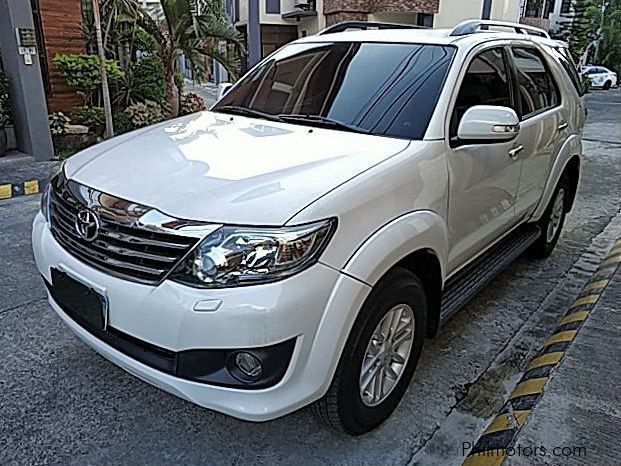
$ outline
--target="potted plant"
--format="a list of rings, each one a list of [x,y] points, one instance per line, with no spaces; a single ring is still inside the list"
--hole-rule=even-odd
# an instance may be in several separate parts
[[[0,156],[3,156],[7,152],[8,142],[7,129],[12,123],[10,103],[8,81],[4,73],[0,71]]]

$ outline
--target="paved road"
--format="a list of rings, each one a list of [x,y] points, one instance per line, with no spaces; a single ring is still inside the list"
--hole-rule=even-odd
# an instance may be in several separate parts
[[[205,410],[167,394],[123,372],[87,348],[71,334],[45,303],[43,288],[34,268],[29,239],[30,223],[38,207],[38,198],[30,197],[0,202],[0,255],[2,270],[0,289],[0,464],[60,463],[65,464],[240,464],[244,463],[433,464],[460,464],[463,441],[474,441],[516,381],[521,370],[578,291],[612,238],[617,237],[620,229],[621,182],[621,92],[594,93],[587,98],[590,111],[582,181],[578,200],[557,250],[548,261],[536,262],[521,258],[442,329],[440,336],[427,344],[417,374],[405,398],[391,420],[375,432],[361,438],[340,437],[318,425],[306,409],[270,423],[250,424]]]

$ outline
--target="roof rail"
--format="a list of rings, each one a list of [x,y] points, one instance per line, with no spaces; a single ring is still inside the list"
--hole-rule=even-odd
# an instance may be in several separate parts
[[[330,26],[317,33],[317,35],[321,35],[346,31],[346,30],[351,29],[367,30],[368,29],[429,29],[426,27],[417,25],[393,23],[358,21],[345,21],[340,23]]]
[[[490,20],[484,20],[474,19],[464,21],[457,25],[450,34],[450,36],[463,36],[479,32],[487,29],[491,26],[496,27],[502,27],[512,29],[517,33],[522,34],[528,34],[546,38],[550,38],[549,34],[545,30],[532,26],[519,23],[506,22]]]

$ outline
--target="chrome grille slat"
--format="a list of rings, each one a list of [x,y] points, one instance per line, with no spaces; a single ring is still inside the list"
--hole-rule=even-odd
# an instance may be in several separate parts
[[[137,271],[141,272],[145,276],[134,280],[143,283],[150,283],[157,279],[159,275],[165,271],[159,270],[154,270],[146,267],[128,266],[123,263],[98,254],[93,254],[93,251],[88,251],[76,245],[75,241],[65,238],[63,239],[57,238],[59,243],[67,249],[72,251],[72,254],[84,261],[100,269],[104,269],[108,272],[112,272],[116,275],[125,275],[129,276]]]
[[[119,248],[108,244],[100,240],[96,240],[89,243],[79,238],[70,225],[69,226],[64,219],[57,224],[62,227],[63,233],[77,243],[79,247],[88,249],[90,246],[97,253],[104,255],[112,253],[115,256],[120,256],[127,255],[155,262],[162,262],[161,266],[167,266],[178,259],[177,257],[165,256],[158,256],[158,255],[126,250],[120,251],[124,248]],[[60,220],[59,216],[56,220]]]
[[[155,285],[161,282],[183,257],[195,246],[199,239],[192,236],[178,235],[170,228],[158,228],[151,225],[145,225],[140,221],[141,215],[153,210],[147,207],[84,187],[62,177],[52,180],[52,189],[50,197],[50,219],[52,235],[65,250],[77,258],[102,271],[136,282]],[[100,227],[97,237],[91,241],[82,238],[75,227],[77,215],[82,208],[88,208],[99,216]],[[166,221],[176,225],[181,221],[167,217]],[[123,206],[127,206],[127,211],[122,211]],[[83,194],[85,189],[89,196]]]
[[[74,240],[66,236],[61,241],[62,243],[67,244],[76,249],[79,254],[86,260],[99,262],[123,269],[132,270],[136,270],[151,275],[158,275],[166,271],[155,269],[133,265],[129,266],[124,262],[116,260],[97,252],[95,252],[84,247]]]
[[[155,261],[160,261],[166,263],[172,263],[179,259],[175,256],[169,256],[153,254],[131,250],[127,248],[120,247],[109,244],[104,243],[100,241],[99,244],[105,245],[105,247],[107,250],[120,255],[128,255],[133,257],[145,259]]]
[[[138,246],[149,246],[173,249],[187,249],[187,244],[166,243],[159,241],[150,239],[133,237],[125,234],[109,230],[103,227],[102,227],[99,233],[109,238],[129,245]]]

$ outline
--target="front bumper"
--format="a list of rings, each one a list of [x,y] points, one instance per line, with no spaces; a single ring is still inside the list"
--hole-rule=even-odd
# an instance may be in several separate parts
[[[86,330],[67,315],[49,295],[50,304],[70,328],[86,343],[105,357],[134,375],[164,390],[195,403],[245,420],[264,421],[284,415],[321,397],[328,388],[353,320],[371,288],[320,263],[299,274],[279,282],[257,286],[214,290],[198,290],[168,280],[156,287],[130,282],[105,274],[82,263],[62,249],[52,236],[44,218],[38,214],[33,225],[33,247],[37,266],[46,281],[51,282],[50,267],[60,268],[107,297],[109,306],[108,325],[114,329],[147,344],[175,352],[199,349],[232,349],[265,347],[293,340],[295,344],[289,365],[280,382],[270,388],[250,390],[211,385],[177,377],[145,364],[116,349]]]

